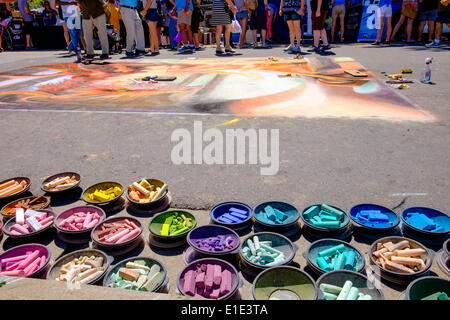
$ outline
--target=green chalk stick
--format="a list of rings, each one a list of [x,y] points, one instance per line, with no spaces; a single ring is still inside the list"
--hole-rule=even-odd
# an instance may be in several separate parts
[[[262,244],[260,244],[261,248],[265,249],[265,250],[270,252],[271,253],[276,253],[280,255],[283,253],[269,246]]]
[[[330,293],[326,292],[322,292],[323,295],[323,299],[326,300],[335,300],[337,299],[337,295]]]
[[[360,296],[357,300],[372,300],[372,297],[369,295],[364,295]]]
[[[190,229],[190,227],[184,227],[180,229],[175,231],[176,232],[174,232],[169,235],[177,235],[182,233]]]
[[[322,291],[325,292],[338,295],[341,292],[342,288],[342,287],[337,286],[329,284],[327,284],[323,283],[319,286]]]
[[[250,239],[247,240],[247,245],[249,248],[252,254],[252,255],[256,255],[256,249],[254,245],[252,240]]]
[[[434,293],[421,299],[422,300],[446,300],[444,299],[439,299],[440,296],[443,295],[442,297],[448,296],[443,292],[437,292],[435,293]]]
[[[346,298],[346,300],[357,300],[359,295],[358,296],[359,292],[359,289],[355,287],[351,287],[351,288]]]
[[[166,218],[162,227],[161,231],[161,235],[169,235],[169,229],[171,225],[174,218],[175,217],[171,216],[167,218]]]
[[[342,289],[337,298],[337,300],[346,300],[347,297],[351,288],[352,288],[353,284],[351,281],[347,280],[342,288]]]

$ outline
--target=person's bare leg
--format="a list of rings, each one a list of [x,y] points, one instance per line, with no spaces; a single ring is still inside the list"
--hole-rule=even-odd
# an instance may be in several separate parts
[[[150,46],[150,50],[155,53],[159,52],[159,43],[157,33],[157,22],[148,22],[149,26]]]
[[[376,42],[380,42],[383,29],[384,23],[384,17],[379,17],[379,29],[378,27]]]
[[[414,19],[409,19],[408,17],[407,28],[407,41],[409,42],[413,41],[411,39],[413,23]]]
[[[442,35],[443,25],[442,23],[438,22],[436,22],[435,33],[435,38],[436,40],[440,40]]]
[[[419,42],[422,41],[422,36],[423,32],[426,22],[427,21],[421,21],[419,25],[418,32],[418,39],[417,39]],[[408,21],[409,23],[409,18]]]
[[[340,31],[341,35],[340,40],[343,41],[344,39],[345,26],[344,25],[344,16],[342,16],[338,19],[340,19]]]
[[[398,31],[404,22],[405,21],[405,17],[406,16],[402,15],[401,16],[395,27],[391,37],[391,41],[394,40],[395,37]],[[380,33],[380,30],[379,31]]]
[[[313,30],[314,44],[315,47],[319,47],[320,38],[321,32],[321,30]]]
[[[386,17],[387,32],[386,37],[386,41],[390,41],[389,40],[391,36],[392,30],[392,18],[390,17]]]
[[[324,45],[326,45],[324,46],[328,45],[328,43],[326,30],[325,28],[321,30],[320,31],[320,36],[322,40],[323,44]]]
[[[435,29],[435,22],[433,21],[428,21],[428,42],[432,42],[433,40],[433,36]]]
[[[336,17],[332,17],[332,21],[331,34],[331,42],[334,42],[335,30],[337,19],[337,15]]]
[[[199,48],[200,46],[199,37],[198,33],[193,33],[193,40],[195,48]]]
[[[194,44],[193,37],[193,35],[191,29],[189,25],[186,25],[187,34],[188,38],[188,42],[191,44]]]
[[[264,29],[261,30],[262,43],[265,43],[266,41],[266,30]]]
[[[222,27],[223,26],[217,26],[216,29],[216,47],[219,48],[220,48],[221,44],[219,43],[221,43]]]
[[[257,42],[257,30],[255,29],[256,30],[252,30],[253,39],[253,43],[256,44]]]
[[[228,48],[230,48],[230,40],[231,26],[232,25],[228,24],[226,26],[225,24],[224,37],[225,47]]]
[[[241,45],[242,45],[246,44],[246,40],[247,26],[248,18],[245,18],[240,20],[241,26],[240,44]]]
[[[289,20],[287,21],[289,32],[290,44],[293,45],[295,45],[295,35],[294,22],[293,20]]]
[[[186,24],[181,24],[180,23],[179,28],[182,38],[182,44],[184,45],[188,44],[188,37],[186,33]]]
[[[295,20],[293,21],[293,25],[295,32],[295,37],[297,41],[297,45],[300,46],[301,40],[301,31],[300,20]]]

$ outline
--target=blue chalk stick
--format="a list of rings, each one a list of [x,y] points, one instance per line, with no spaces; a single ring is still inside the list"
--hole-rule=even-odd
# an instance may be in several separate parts
[[[247,219],[248,216],[243,214],[237,213],[239,212],[230,211],[229,214],[235,217],[240,219],[241,221]]]
[[[232,211],[237,213],[242,214],[247,216],[248,215],[248,211],[239,209],[237,208],[232,207],[228,210],[231,212]]]
[[[227,213],[224,214],[220,217],[223,217],[230,220],[235,223],[238,222],[242,221],[241,220]]]
[[[221,216],[216,219],[219,221],[225,223],[233,223],[233,221],[226,218],[226,217]]]
[[[265,213],[267,218],[275,222],[276,220],[277,222],[277,217],[275,213],[273,208],[270,206],[266,206],[264,210],[266,211],[264,211]]]

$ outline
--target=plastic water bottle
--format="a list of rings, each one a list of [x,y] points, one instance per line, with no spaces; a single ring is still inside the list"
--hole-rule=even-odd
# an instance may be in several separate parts
[[[427,57],[425,61],[426,64],[425,67],[422,72],[421,82],[424,83],[431,83],[431,70],[430,66],[432,62],[433,58],[431,57]]]

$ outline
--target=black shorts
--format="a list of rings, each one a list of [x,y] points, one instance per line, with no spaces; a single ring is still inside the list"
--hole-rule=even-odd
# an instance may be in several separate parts
[[[192,32],[193,33],[197,33],[199,32],[200,18],[200,8],[198,7],[194,7],[192,14],[191,23],[190,27]]]
[[[314,10],[311,15],[312,25],[312,29],[315,30],[321,30],[325,28],[325,22],[327,14],[327,11],[321,11],[320,16],[318,17],[316,17]]]
[[[170,36],[170,30],[168,26],[164,26],[162,29],[162,35],[165,36]]]
[[[267,20],[266,11],[258,10],[250,10],[250,17],[249,26],[251,30],[266,30],[267,28]]]
[[[24,27],[23,31],[25,35],[30,35],[32,34],[33,26],[33,22],[31,21],[24,21]]]

